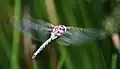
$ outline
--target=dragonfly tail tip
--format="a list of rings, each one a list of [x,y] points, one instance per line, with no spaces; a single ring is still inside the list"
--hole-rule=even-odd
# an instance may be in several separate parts
[[[34,55],[33,54],[32,59],[35,59],[36,55]]]

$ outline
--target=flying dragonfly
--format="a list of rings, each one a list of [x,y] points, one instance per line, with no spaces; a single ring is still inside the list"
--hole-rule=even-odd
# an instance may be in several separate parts
[[[101,30],[102,29],[92,28],[84,28],[76,27],[61,25],[54,25],[45,21],[36,19],[30,19],[24,18],[20,19],[22,20],[22,22],[18,27],[17,24],[13,22],[14,19],[15,21],[15,18],[12,18],[13,25],[17,29],[21,31],[25,34],[30,36],[34,39],[43,43],[33,55],[32,58],[33,60],[37,55],[37,54],[41,52],[46,46],[47,45],[51,42],[56,39],[57,43],[61,45],[68,46],[79,44],[81,44],[86,41],[90,40],[101,39],[105,37],[105,31]]]

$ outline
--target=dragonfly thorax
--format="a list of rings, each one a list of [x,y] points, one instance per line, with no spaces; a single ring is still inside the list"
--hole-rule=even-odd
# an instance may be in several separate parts
[[[57,25],[59,26],[55,26],[53,29],[52,34],[53,34],[57,36],[60,36],[65,33],[63,32],[66,32],[66,27],[63,25]]]

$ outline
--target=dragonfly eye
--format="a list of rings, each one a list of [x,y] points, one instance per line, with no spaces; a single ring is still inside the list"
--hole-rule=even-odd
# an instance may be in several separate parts
[[[56,32],[59,33],[60,33],[60,31]]]
[[[65,32],[65,29],[63,25],[59,27],[60,30],[64,30]]]
[[[60,28],[60,30],[63,30],[63,28]]]
[[[66,27],[64,25],[60,26],[62,27],[62,30],[66,31]]]

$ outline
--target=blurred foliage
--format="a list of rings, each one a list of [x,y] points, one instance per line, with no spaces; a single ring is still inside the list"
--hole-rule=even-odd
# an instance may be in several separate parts
[[[58,45],[54,42],[50,46],[50,47],[45,48],[38,56],[36,60],[30,61],[33,62],[33,68],[31,64],[25,58],[23,51],[24,47],[23,44],[23,40],[21,37],[19,40],[19,37],[20,33],[15,30],[11,24],[9,19],[13,16],[17,16],[15,17],[19,20],[16,20],[16,23],[20,24],[18,23],[22,22],[18,19],[24,14],[23,10],[25,6],[29,6],[31,14],[32,17],[50,22],[54,24],[62,24],[66,25],[82,27],[87,28],[91,27],[94,28],[102,28],[106,27],[102,25],[102,21],[104,25],[107,24],[106,20],[110,18],[115,17],[114,19],[118,19],[113,22],[118,25],[120,21],[116,21],[120,19],[117,17],[118,13],[120,14],[120,12],[118,12],[118,9],[116,9],[116,12],[113,12],[114,8],[115,7],[119,5],[119,1],[111,0],[14,0],[1,0],[0,3],[0,10],[1,8],[0,15],[0,42],[0,55],[1,53],[0,62],[0,69],[33,69],[82,69],[115,69],[114,64],[115,59],[112,59],[112,54],[116,52],[116,49],[115,49],[111,40],[111,37],[109,36],[102,40],[94,41],[89,41],[78,46],[75,45],[73,46],[66,47]],[[42,44],[39,43],[38,42],[36,46],[40,46]],[[110,31],[105,29],[106,31],[111,32],[111,29]],[[111,19],[107,21],[112,22]],[[107,26],[107,29],[111,28]]]
[[[119,32],[120,28],[120,22],[119,24],[120,20],[120,12],[119,14],[120,10],[120,5],[118,4],[113,10],[113,11],[110,16],[105,19],[105,22],[103,22],[106,30],[111,34],[116,32],[117,34]]]

